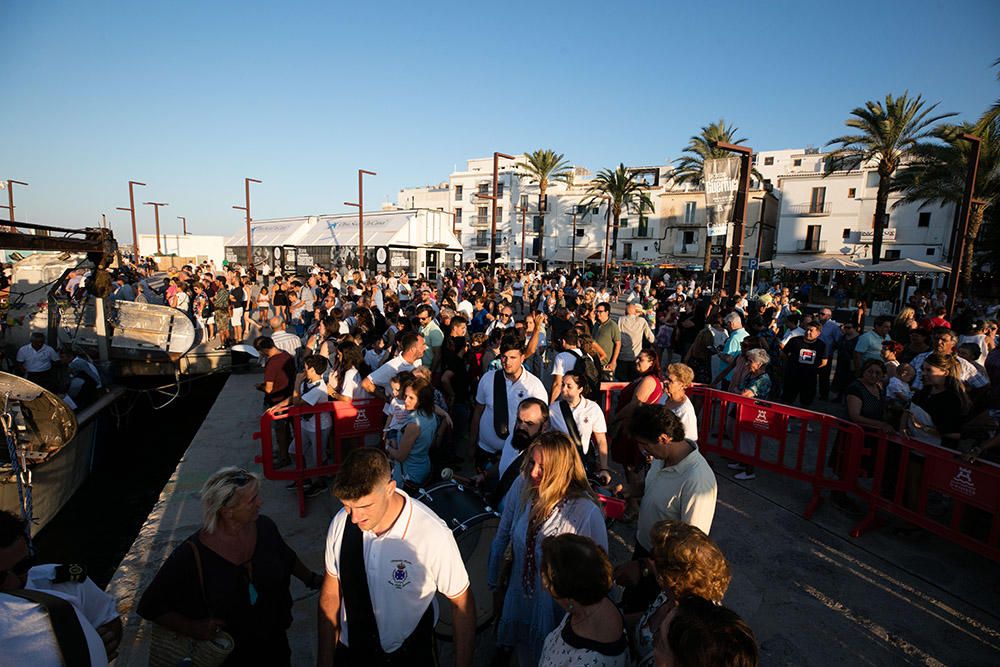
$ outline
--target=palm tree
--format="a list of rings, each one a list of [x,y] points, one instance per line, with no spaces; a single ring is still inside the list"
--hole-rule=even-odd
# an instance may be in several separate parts
[[[559,154],[550,149],[540,149],[530,153],[524,153],[524,160],[515,165],[528,176],[529,182],[537,183],[539,188],[539,201],[538,208],[540,221],[539,234],[538,263],[545,270],[544,250],[546,201],[546,193],[550,183],[562,183],[571,184],[574,172],[571,166],[564,158],[564,154]]]
[[[886,95],[884,102],[868,101],[864,107],[855,108],[845,125],[858,131],[858,134],[840,136],[828,142],[826,146],[839,145],[825,160],[826,174],[842,170],[850,171],[875,163],[879,176],[873,229],[872,264],[878,264],[881,257],[884,224],[893,175],[907,157],[924,145],[923,140],[934,136],[933,124],[956,114],[950,113],[931,116],[938,103],[926,107],[922,95],[911,99],[906,91],[900,96]]]
[[[990,124],[993,125],[1000,124],[1000,99],[998,99],[990,108],[979,121],[979,126]],[[994,68],[1000,66],[1000,57],[993,64]],[[1000,80],[1000,70],[997,74],[997,79]]]
[[[913,161],[901,169],[891,188],[904,196],[894,206],[904,203],[919,203],[925,206],[937,200],[943,206],[949,203],[961,208],[971,151],[971,142],[961,138],[963,134],[977,133],[981,140],[979,163],[967,233],[961,282],[966,294],[971,283],[975,245],[988,209],[1000,202],[1000,130],[995,123],[984,122],[982,118],[978,124],[942,125],[935,133],[945,144],[924,144],[910,153]]]
[[[617,234],[622,212],[637,212],[640,217],[645,210],[653,211],[653,204],[643,182],[634,178],[632,174],[621,163],[617,169],[603,169],[590,181],[586,195],[590,197],[583,206],[590,207],[604,199],[608,200],[613,227],[614,236],[611,245],[611,254],[614,254],[617,241]],[[605,253],[605,282],[607,279],[608,253]]]
[[[706,160],[711,159],[732,157],[733,153],[717,147],[717,143],[744,144],[747,138],[737,138],[738,128],[733,125],[727,126],[724,118],[701,128],[701,133],[691,137],[683,155],[675,161],[677,166],[671,176],[672,180],[679,185],[690,183],[700,188],[704,188],[704,164]],[[709,269],[711,258],[711,243],[706,231],[704,265],[705,272]],[[753,175],[759,179],[761,175],[754,170]]]

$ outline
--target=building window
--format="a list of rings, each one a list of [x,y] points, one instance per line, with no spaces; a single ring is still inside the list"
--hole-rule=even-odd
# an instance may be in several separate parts
[[[586,230],[580,229],[578,228],[576,231],[576,236],[579,237],[583,237],[584,235],[584,231]]]
[[[532,231],[537,233],[541,230],[542,222],[542,217],[537,215],[533,217],[533,226]]]
[[[623,259],[632,259],[632,243],[626,242],[623,245]]]
[[[935,255],[935,250],[933,247],[930,247],[926,248],[926,254],[927,256],[931,256]]]
[[[455,223],[456,227],[462,224],[462,210],[461,208],[457,208],[456,210],[455,208]]]
[[[793,160],[793,166],[798,167],[802,165],[802,159],[798,158],[794,159]]]
[[[628,226],[628,222],[629,222],[628,218],[623,218],[621,219],[620,220],[619,227],[622,228],[627,228]]]
[[[479,230],[476,234],[476,246],[483,247],[489,245],[489,232],[486,230]]]
[[[504,186],[505,186],[504,182],[500,181],[498,181],[497,188],[497,197],[500,198],[504,196]]]
[[[498,206],[496,215],[497,215],[497,221],[502,220],[503,216],[503,207]]]
[[[852,199],[856,198],[856,188],[849,188],[848,191],[848,199]]]
[[[685,203],[684,223],[695,223],[695,218],[697,206],[697,202],[691,201]]]
[[[638,227],[636,235],[638,237],[644,237],[648,236],[648,218],[640,215],[638,223]]]
[[[692,230],[684,230],[682,237],[682,243],[685,245],[690,245],[695,243],[695,232]]]
[[[918,227],[929,227],[930,225],[931,212],[927,211],[919,212],[918,221]]]
[[[463,198],[463,185],[455,185],[455,200],[460,202]]]
[[[900,259],[900,250],[895,249],[893,250],[886,250],[885,252],[884,259],[891,260]]]
[[[481,183],[478,187],[478,194],[488,195],[490,188],[490,183]]]
[[[526,210],[528,207],[528,195],[523,193],[520,197],[520,205],[522,209]]]
[[[477,214],[480,222],[488,221],[489,211],[488,207],[485,206],[481,206],[477,208]]]
[[[592,210],[592,214],[594,215],[598,215],[600,212],[600,210],[599,205],[598,207],[594,207]]]
[[[850,228],[844,228],[843,230],[843,234],[842,238],[846,240],[850,237],[851,232]]]
[[[532,245],[531,254],[537,256],[539,252],[541,245],[541,237],[536,237],[532,239]]]
[[[810,206],[809,213],[823,213],[825,204],[825,187],[814,187],[811,192]]]
[[[773,156],[771,157],[765,157],[764,161],[764,165],[767,166],[772,166],[774,163],[774,158]]]
[[[758,164],[759,158],[759,154],[753,154],[752,157],[752,164],[756,166]]]

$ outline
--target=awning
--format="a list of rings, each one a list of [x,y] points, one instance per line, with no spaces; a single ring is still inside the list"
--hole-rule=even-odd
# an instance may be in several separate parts
[[[948,267],[920,260],[909,258],[903,259],[880,262],[878,265],[873,265],[870,260],[863,260],[861,270],[867,272],[894,273],[950,273],[951,269]]]

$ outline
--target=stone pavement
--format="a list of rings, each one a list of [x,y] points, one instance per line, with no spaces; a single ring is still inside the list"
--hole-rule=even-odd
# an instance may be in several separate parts
[[[1000,571],[996,564],[929,535],[901,539],[884,530],[870,533],[857,540],[847,537],[852,520],[825,503],[810,522],[800,516],[809,496],[807,486],[763,472],[754,482],[738,483],[720,461],[714,461],[719,477],[719,502],[712,534],[732,563],[734,578],[725,603],[747,619],[760,641],[763,665],[997,665],[1000,652],[1000,620],[996,603],[1000,596]],[[252,387],[260,378],[258,374],[231,376],[109,587],[127,621],[119,665],[146,665],[149,630],[133,612],[136,600],[172,548],[200,527],[199,488],[212,471],[229,464],[260,470],[253,462],[260,398]],[[308,500],[307,517],[299,518],[295,497],[279,482],[262,483],[263,512],[275,519],[285,538],[310,568],[322,570],[326,527],[338,508],[335,499],[325,496]],[[294,621],[289,633],[294,665],[314,665],[317,596],[293,579]],[[621,524],[612,527],[611,554],[615,562],[629,558],[633,527]],[[476,665],[487,664],[493,645],[487,630],[477,638]],[[450,646],[442,644],[442,664],[450,664]]]

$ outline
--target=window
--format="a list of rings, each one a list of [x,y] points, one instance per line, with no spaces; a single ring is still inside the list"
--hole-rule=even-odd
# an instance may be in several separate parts
[[[850,228],[844,228],[843,230],[843,234],[842,238],[846,240],[850,237],[851,232]]]
[[[885,253],[884,259],[889,260],[900,259],[900,250],[886,250]]]
[[[536,237],[532,239],[532,245],[531,254],[537,256],[539,252],[541,245],[541,237]]]
[[[632,259],[632,243],[626,242],[623,245],[623,259]]]
[[[500,181],[499,181],[497,185],[497,197],[499,198],[504,196],[504,186],[505,186],[504,182]]]
[[[809,213],[820,213],[824,212],[825,200],[825,187],[813,187],[811,193],[810,206]]]
[[[623,218],[621,219],[620,220],[619,227],[622,228],[627,228],[628,226],[628,222],[629,222],[628,218]]]
[[[764,165],[767,166],[772,166],[774,163],[774,157],[765,157],[764,161]]]
[[[880,180],[879,175],[877,171],[873,171],[868,173],[867,182],[867,187],[872,188],[877,188],[879,184]]]
[[[542,221],[542,217],[535,215],[533,218],[533,224],[532,231],[537,232],[541,231]]]
[[[848,191],[848,199],[852,199],[856,198],[856,188],[849,188]]]
[[[802,165],[802,159],[798,158],[794,159],[793,160],[793,166],[798,167]]]
[[[528,205],[528,195],[523,193],[520,197],[520,205],[522,209],[527,209]]]
[[[489,232],[486,230],[479,230],[476,234],[476,246],[483,247],[489,245]]]
[[[481,183],[478,187],[478,194],[484,194],[489,195],[490,185],[489,183]]]
[[[462,210],[461,208],[457,208],[456,210],[455,208],[455,225],[457,226],[462,224]]]
[[[582,237],[584,236],[584,232],[585,230],[579,228],[577,229],[576,230],[576,236],[578,237]]]
[[[648,236],[648,218],[644,216],[640,216],[639,218],[637,231],[636,234],[637,237],[644,237]]]
[[[821,246],[820,240],[822,225],[809,225],[807,228],[807,235],[805,245],[805,249],[814,251],[818,251]]]
[[[752,155],[752,163],[755,167],[758,163],[759,159],[759,155],[755,153],[755,154]]]
[[[455,200],[460,202],[463,198],[463,185],[455,185]]]
[[[695,223],[695,218],[697,206],[697,202],[691,201],[685,203],[684,223]]]
[[[935,255],[935,248],[931,247],[927,247],[926,250],[926,254],[927,256],[931,256]]]
[[[599,205],[598,207],[594,207],[592,210],[592,214],[594,215],[598,215],[600,212],[600,210]]]
[[[485,206],[481,206],[477,208],[477,213],[478,219],[480,223],[488,221],[489,217],[489,207]]]
[[[687,230],[683,232],[682,239],[682,243],[685,245],[690,245],[695,243],[695,232],[692,230]]]
[[[919,212],[918,221],[918,227],[929,227],[930,225],[931,212],[927,211]]]
[[[502,220],[503,216],[503,207],[497,207],[497,211],[496,215],[497,217],[497,221]]]

